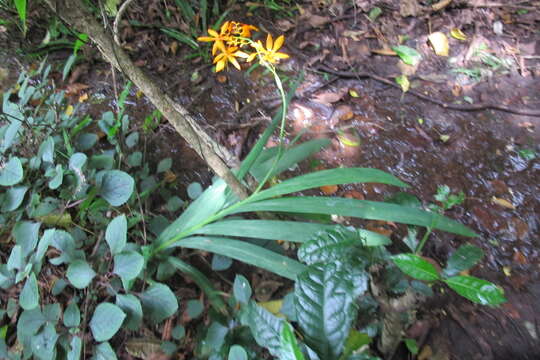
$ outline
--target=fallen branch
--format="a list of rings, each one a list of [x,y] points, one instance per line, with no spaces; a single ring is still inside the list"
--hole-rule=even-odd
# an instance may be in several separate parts
[[[222,146],[214,141],[200,126],[185,108],[175,102],[152,80],[140,69],[134,65],[129,57],[115,42],[110,35],[105,32],[104,27],[95,20],[93,15],[88,11],[84,1],[80,0],[45,0],[49,7],[69,25],[84,33],[88,34],[91,40],[96,43],[101,53],[112,65],[118,69],[136,85],[161,113],[165,116],[175,129],[189,144],[217,175],[221,177],[241,200],[249,196],[247,190],[238,180],[230,170],[227,164],[232,166],[235,162],[235,158]]]
[[[477,111],[490,109],[520,115],[525,115],[529,116],[540,117],[540,110],[524,109],[519,109],[507,106],[483,102],[475,104],[467,105],[452,104],[436,99],[413,90],[410,90],[404,94],[409,94],[438,105],[444,108],[459,111]],[[383,77],[367,72],[341,71],[333,69],[325,65],[318,65],[314,70],[325,72],[345,78],[355,78],[359,79],[364,78],[369,78],[396,88],[401,90],[401,86],[394,82]]]

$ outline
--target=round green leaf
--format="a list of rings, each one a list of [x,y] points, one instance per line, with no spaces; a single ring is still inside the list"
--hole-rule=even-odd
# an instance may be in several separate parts
[[[67,327],[75,327],[79,326],[80,322],[80,311],[78,306],[76,302],[72,301],[68,306],[64,312],[63,319],[64,325]]]
[[[20,182],[23,178],[23,170],[21,160],[17,157],[12,157],[0,170],[0,186],[11,186],[16,184]]]
[[[186,311],[188,315],[191,319],[197,318],[203,311],[204,310],[204,306],[202,302],[198,300],[189,300],[187,304],[187,308]]]
[[[406,253],[393,256],[392,259],[397,266],[406,274],[418,280],[427,281],[434,281],[439,279],[439,275],[437,271],[433,265],[427,261],[420,257],[414,254],[404,254]]]
[[[451,276],[456,275],[462,271],[469,269],[482,259],[483,255],[483,252],[480,248],[470,244],[464,244],[457,249],[451,256],[448,260],[446,268],[444,270],[444,274],[447,276]]]
[[[248,358],[247,353],[243,347],[239,345],[234,345],[230,348],[228,356],[228,360],[247,360]]]
[[[172,329],[171,334],[173,338],[173,339],[178,340],[182,339],[185,335],[185,328],[179,324]]]
[[[157,173],[166,172],[164,171],[170,170],[170,169],[172,165],[172,159],[170,158],[165,158],[158,163],[157,169]]]
[[[63,179],[63,175],[64,171],[62,165],[58,164],[54,170],[54,174],[53,178],[49,181],[48,185],[50,189],[54,190],[61,186],[62,185]]]
[[[203,191],[203,189],[200,183],[196,182],[192,182],[194,183],[189,184],[187,188],[187,192],[189,197],[193,200],[194,200],[200,196]]]
[[[105,342],[98,345],[94,348],[95,350],[95,355],[94,359],[97,360],[117,360],[117,357],[114,351],[108,342]]]
[[[89,285],[93,278],[96,274],[87,262],[83,260],[76,260],[69,264],[67,272],[67,278],[75,288],[82,289]]]
[[[127,221],[126,217],[123,213],[122,215],[116,217],[111,221],[107,227],[105,235],[105,239],[110,249],[112,254],[115,255],[119,253],[123,250],[127,240]]]
[[[136,278],[139,274],[143,268],[144,264],[144,259],[142,255],[134,251],[129,251],[118,254],[114,256],[114,268],[113,272],[121,277],[123,280],[128,281]]]
[[[94,339],[99,342],[108,340],[113,337],[120,328],[126,315],[119,307],[111,303],[104,302],[98,305],[95,310],[90,322],[90,326]]]
[[[116,297],[116,304],[126,313],[127,317],[124,325],[127,329],[132,330],[137,330],[140,326],[142,322],[143,314],[141,303],[139,299],[133,295],[129,294],[125,295],[117,294]]]
[[[96,144],[99,139],[98,135],[97,135],[93,133],[81,133],[76,139],[74,144],[76,148],[80,151],[85,151],[89,150]]]
[[[252,292],[249,282],[245,277],[241,275],[236,275],[233,286],[233,291],[235,299],[240,303],[247,304],[251,298]]]
[[[178,308],[177,298],[167,285],[156,283],[152,285],[140,296],[145,315],[149,317],[153,322],[157,323],[162,321],[174,314]]]
[[[26,281],[24,286],[20,294],[19,299],[19,303],[21,307],[25,310],[30,310],[36,308],[39,304],[39,293],[36,276],[32,272]]]
[[[9,188],[5,194],[2,205],[2,212],[7,212],[15,210],[20,206],[29,187],[23,186],[19,187]]]
[[[111,206],[119,206],[127,202],[134,189],[134,180],[130,175],[122,171],[116,170],[108,170],[102,175],[100,192],[99,193]]]

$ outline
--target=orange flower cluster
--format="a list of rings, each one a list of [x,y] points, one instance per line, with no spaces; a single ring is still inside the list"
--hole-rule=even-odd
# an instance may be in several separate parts
[[[259,56],[260,61],[275,64],[281,59],[285,59],[290,56],[278,51],[282,46],[285,39],[283,34],[274,40],[270,34],[267,35],[266,44],[266,48],[260,40],[256,42],[250,39],[253,31],[260,31],[256,26],[233,21],[227,21],[221,27],[219,33],[212,29],[208,29],[208,36],[200,37],[196,40],[204,42],[214,42],[212,49],[212,53],[215,57],[213,63],[216,64],[216,72],[221,71],[230,63],[239,70],[241,70],[240,64],[238,63],[237,58],[244,58],[249,63]],[[255,52],[249,53],[239,49],[245,49],[249,44]]]

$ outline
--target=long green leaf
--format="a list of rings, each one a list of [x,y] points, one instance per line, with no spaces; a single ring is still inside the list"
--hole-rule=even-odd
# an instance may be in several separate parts
[[[208,297],[210,303],[215,310],[223,314],[227,314],[227,307],[223,300],[219,294],[214,288],[212,284],[208,278],[197,269],[181,260],[173,257],[169,257],[168,261],[181,272],[190,277]]]
[[[237,176],[241,181],[246,174],[250,171],[255,162],[263,150],[270,137],[279,124],[283,110],[287,106],[282,105],[278,111],[274,116],[270,125],[266,129],[246,157],[242,163],[240,168],[238,171]],[[297,87],[303,80],[303,72],[301,72],[299,77],[291,86],[291,87],[287,93],[286,100],[288,104],[294,95]]]
[[[251,200],[257,201],[279,196],[308,189],[329,185],[337,185],[353,183],[379,183],[404,187],[409,186],[394,176],[381,170],[368,168],[337,168],[335,169],[323,170],[295,177],[284,181],[276,185],[253,196]]]
[[[456,276],[443,280],[448,286],[462,296],[476,303],[484,305],[498,305],[506,301],[503,290],[492,283],[485,280],[470,276]]]
[[[393,256],[392,259],[397,266],[406,274],[418,280],[427,281],[434,281],[439,279],[439,275],[437,271],[433,265],[419,256],[414,254],[404,254],[406,253]]]
[[[265,220],[241,220],[225,220],[207,225],[194,232],[197,234],[229,236],[256,238],[274,240],[284,240],[292,242],[305,242],[310,240],[317,232],[333,230],[336,225],[289,221]],[[388,244],[391,241],[386,237],[377,233],[362,229],[358,229],[357,234],[364,242],[365,246],[376,246]]]
[[[478,235],[465,226],[455,221],[438,214],[395,204],[363,200],[332,197],[309,197],[286,197],[277,199],[265,200],[253,203],[249,203],[232,209],[227,215],[235,213],[263,211],[286,212],[297,213],[337,215],[362,218],[364,219],[390,221],[433,228],[464,236],[474,237]]]
[[[220,179],[201,194],[182,214],[182,215],[171,224],[160,234],[156,240],[156,244],[161,244],[186,231],[185,236],[189,235],[188,230],[193,227],[203,223],[203,222],[216,213],[223,207],[226,199],[225,193],[226,185],[223,180]]]
[[[216,237],[189,237],[176,242],[174,246],[203,250],[222,255],[256,266],[295,281],[296,276],[305,270],[306,266],[294,260],[258,246],[248,243],[232,239]]]
[[[267,156],[272,156],[268,159],[254,164],[251,170],[251,174],[259,181],[261,181],[271,169],[271,176],[275,176],[288,169],[315,153],[319,151],[330,143],[330,140],[326,139],[314,139],[285,150],[281,158],[273,169],[274,159],[273,153],[277,154],[277,147],[275,148],[267,149],[269,152]],[[260,154],[262,156],[267,154]]]

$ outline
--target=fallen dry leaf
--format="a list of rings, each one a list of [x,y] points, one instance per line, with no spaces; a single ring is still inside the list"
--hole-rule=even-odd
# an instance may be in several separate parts
[[[450,33],[450,35],[454,38],[458,40],[464,41],[467,40],[467,36],[459,29],[457,28],[453,28]]]
[[[449,54],[449,46],[448,39],[444,33],[440,32],[434,32],[428,36],[428,40],[433,48],[437,56],[448,56]]]
[[[523,254],[523,253],[518,250],[515,250],[515,251],[512,258],[514,262],[516,262],[522,265],[524,265],[528,263],[527,259]]]
[[[84,90],[88,89],[89,87],[89,85],[81,83],[74,83],[66,86],[66,95],[71,96],[78,95]]]
[[[325,17],[317,15],[311,15],[307,20],[309,24],[313,27],[319,27],[324,25],[330,21],[331,20],[330,17]]]
[[[433,352],[430,346],[429,345],[425,345],[420,352],[417,358],[419,360],[429,360],[433,356]]]
[[[360,200],[364,200],[365,198],[363,194],[358,191],[354,190],[351,190],[344,194],[344,197],[347,198]]]
[[[78,102],[81,103],[82,103],[88,100],[88,98],[89,98],[87,93],[84,93],[79,97]]]
[[[371,52],[380,55],[393,56],[397,56],[397,53],[394,51],[393,50],[384,48],[385,49],[372,49]]]
[[[342,99],[344,95],[343,93],[334,92],[328,91],[324,91],[326,92],[321,92],[313,96],[313,101],[324,104],[328,105],[332,103],[334,103]]]
[[[336,185],[327,185],[325,186],[321,186],[320,189],[325,195],[331,195],[336,193],[338,189],[338,186]]]
[[[500,206],[510,209],[514,210],[515,208],[515,207],[510,201],[500,198],[493,196],[491,199],[492,202]]]

